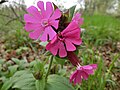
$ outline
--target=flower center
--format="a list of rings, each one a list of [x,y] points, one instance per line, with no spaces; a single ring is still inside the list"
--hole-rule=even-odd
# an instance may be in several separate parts
[[[63,42],[64,42],[64,38],[65,39],[59,31],[58,34],[58,39]]]
[[[41,23],[42,26],[44,27],[48,26],[48,20],[44,19],[43,19]]]

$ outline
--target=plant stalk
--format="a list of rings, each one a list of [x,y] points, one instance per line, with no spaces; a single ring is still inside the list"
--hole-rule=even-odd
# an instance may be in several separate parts
[[[52,64],[53,60],[53,56],[54,55],[50,56],[50,61],[47,73],[46,74],[45,79],[47,82],[47,78],[49,74]]]

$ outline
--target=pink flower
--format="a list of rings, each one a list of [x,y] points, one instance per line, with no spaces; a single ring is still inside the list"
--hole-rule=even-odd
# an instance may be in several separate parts
[[[72,21],[77,21],[75,22],[79,24],[77,25],[82,25],[83,23],[83,18],[81,18],[81,14],[77,13],[76,13],[73,18]]]
[[[82,79],[87,80],[89,76],[89,75],[93,75],[94,74],[94,70],[97,69],[97,64],[90,64],[92,65],[80,66],[81,65],[78,66],[76,71],[71,74],[70,78],[70,82],[72,82],[73,80],[74,84],[75,86],[77,82],[79,85],[82,81]]]
[[[52,40],[52,41],[47,44],[46,49],[50,51],[53,55],[57,55],[57,53],[58,53],[60,57],[66,57],[67,55],[67,51],[75,51],[76,49],[75,45],[79,45],[83,42],[82,41],[80,37],[80,29],[77,23],[73,21],[65,28],[67,29],[65,29],[60,33],[57,34]]]
[[[53,11],[53,7],[51,2],[46,2],[46,10],[45,10],[43,1],[39,1],[37,4],[37,5],[40,10],[39,11],[36,7],[32,6],[27,9],[28,14],[25,14],[24,17],[25,23],[26,21],[25,27],[26,31],[30,32],[29,37],[32,39],[40,39],[42,41],[47,41],[49,37],[49,40],[53,39],[53,38],[56,34],[57,33],[53,30],[52,26],[53,27],[56,29],[58,28],[59,20],[56,20],[61,17],[61,13],[60,10],[56,9],[57,10]]]

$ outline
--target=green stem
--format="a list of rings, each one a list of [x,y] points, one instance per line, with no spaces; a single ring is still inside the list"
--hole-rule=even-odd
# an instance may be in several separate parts
[[[47,78],[49,74],[52,64],[53,60],[53,56],[54,55],[50,56],[50,61],[49,65],[48,70],[45,77],[45,78],[47,82]]]

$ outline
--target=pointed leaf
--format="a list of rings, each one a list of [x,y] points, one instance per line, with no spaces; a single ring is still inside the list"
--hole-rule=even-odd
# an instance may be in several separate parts
[[[75,90],[73,86],[68,82],[70,81],[65,78],[57,75],[50,75],[49,74],[48,79],[45,90]]]
[[[45,88],[45,78],[40,79],[42,80],[36,80],[35,84],[36,86],[36,90],[44,90]]]
[[[72,7],[69,9],[69,17],[68,21],[71,21],[75,11],[76,5]]]
[[[9,89],[12,85],[13,84],[11,78],[10,80],[6,80],[6,83],[5,81],[2,87],[1,90],[9,90]]]

